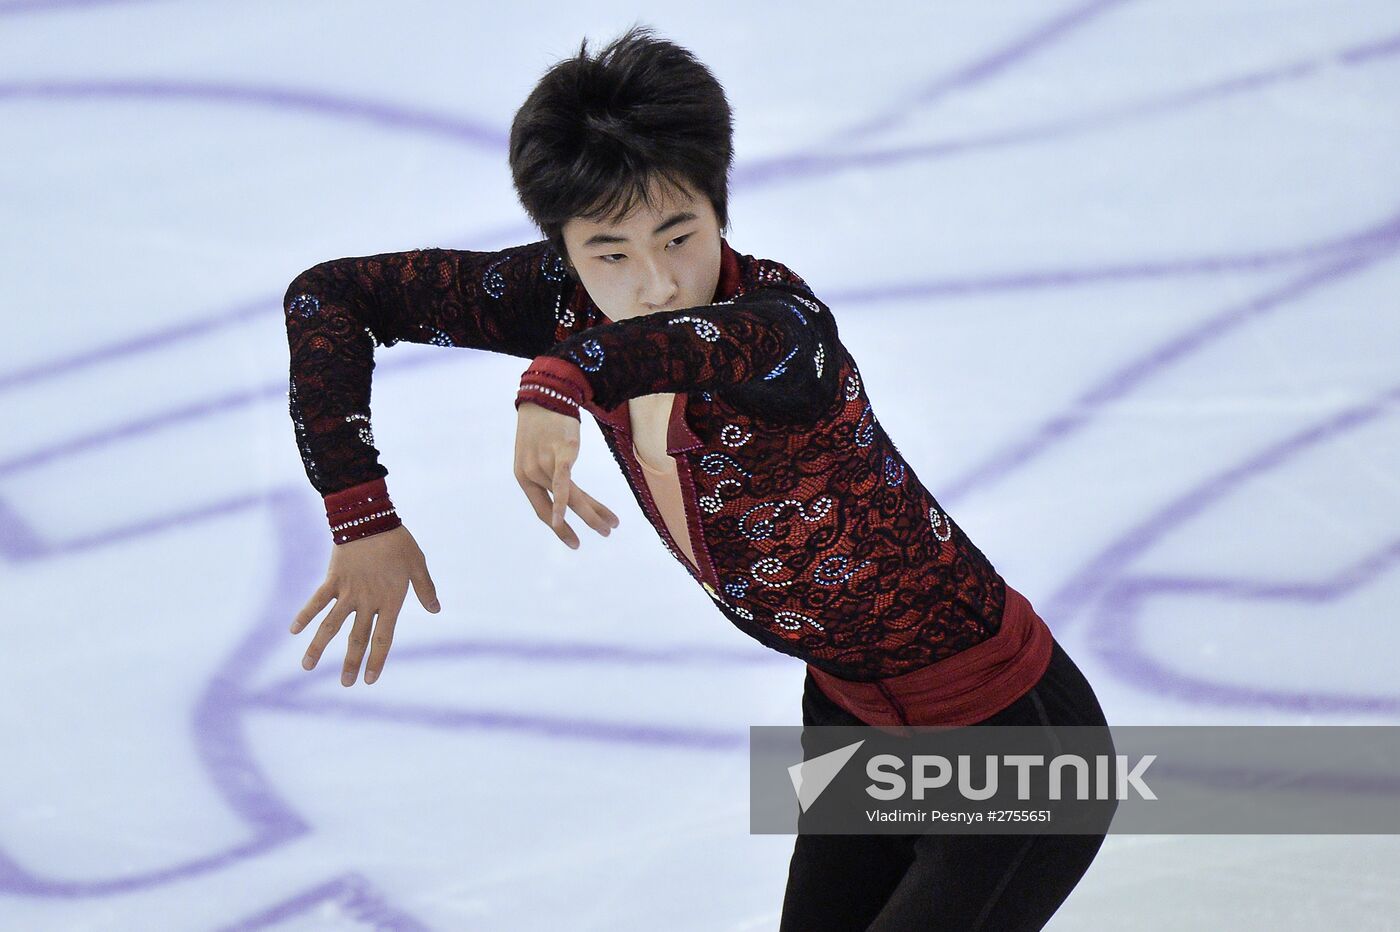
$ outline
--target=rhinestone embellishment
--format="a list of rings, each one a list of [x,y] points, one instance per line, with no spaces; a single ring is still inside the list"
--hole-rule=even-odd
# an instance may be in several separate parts
[[[289,311],[303,318],[308,318],[319,312],[319,300],[315,295],[302,293],[295,296],[289,304]]]
[[[951,525],[947,518],[931,505],[928,510],[928,516],[930,525],[934,529],[935,535],[940,541],[945,541],[949,540],[952,534]]]
[[[809,616],[797,612],[784,610],[777,612],[774,619],[777,624],[787,630],[797,630],[805,623],[819,630],[825,630],[823,626]]]
[[[774,521],[785,506],[793,506],[801,518],[808,523],[815,523],[825,518],[834,502],[829,496],[823,495],[815,499],[808,506],[794,499],[785,499],[775,502],[760,503],[748,509],[740,519],[740,530],[749,540],[760,541],[770,539],[775,528]],[[754,520],[751,526],[748,525],[749,518],[756,512],[772,509],[771,515]],[[808,514],[809,506],[813,514]]]
[[[736,448],[741,446],[750,440],[752,436],[751,432],[744,431],[735,424],[727,424],[722,429],[720,435],[721,440],[725,445]]]
[[[904,481],[905,475],[905,465],[897,460],[892,455],[886,455],[884,459],[884,476],[886,484],[891,487],[897,487]]]
[[[797,352],[797,347],[794,347],[778,365],[767,374],[763,376],[763,380],[770,380],[783,374],[786,370],[787,364]]]
[[[871,405],[867,401],[854,430],[854,441],[857,446],[862,447],[870,446],[874,438],[874,429],[875,419]]]
[[[824,558],[813,571],[813,579],[820,584],[828,586],[835,586],[847,581],[854,575],[866,566],[873,565],[873,561],[866,560],[850,570],[845,569],[849,562],[849,557],[837,555]]]
[[[587,339],[583,344],[581,348],[585,358],[581,358],[576,350],[569,351],[569,357],[585,371],[594,372],[598,371],[603,363],[605,352],[600,343],[595,339]]]
[[[780,559],[771,556],[762,558],[751,565],[751,573],[756,581],[768,586],[777,588],[791,585],[795,579],[780,580],[773,578],[765,578],[784,570],[785,566]]]
[[[674,318],[668,321],[668,325],[687,322],[692,323],[697,335],[708,342],[715,342],[721,337],[721,330],[710,320],[687,315]]]
[[[566,403],[572,407],[578,408],[579,403],[569,396],[558,391],[552,388],[534,383],[522,383],[519,390],[531,390],[551,397]]]
[[[499,300],[505,293],[507,285],[505,278],[497,269],[512,257],[505,256],[490,264],[485,270],[482,283],[483,287],[491,297]]]
[[[714,514],[723,508],[722,490],[730,487],[738,489],[742,486],[737,480],[729,479],[722,479],[716,486],[712,495],[704,495],[699,498],[699,503],[702,509],[708,514]]]
[[[366,414],[360,413],[355,414],[347,415],[344,420],[349,423],[364,422],[358,429],[358,435],[360,440],[371,447],[375,444],[370,425],[370,419]]]

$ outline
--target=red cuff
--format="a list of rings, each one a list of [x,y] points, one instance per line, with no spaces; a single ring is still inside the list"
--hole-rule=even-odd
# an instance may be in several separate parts
[[[590,405],[592,401],[592,389],[579,366],[573,363],[553,356],[542,355],[535,358],[521,377],[515,404],[517,410],[522,403],[530,402],[562,414],[579,417],[578,408]]]
[[[381,477],[323,496],[326,514],[336,545],[342,544],[393,529],[403,524],[388,495],[385,479]]]

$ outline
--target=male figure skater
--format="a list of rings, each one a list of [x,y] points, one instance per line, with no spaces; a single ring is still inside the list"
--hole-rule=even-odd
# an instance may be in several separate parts
[[[297,633],[334,600],[302,662],[309,670],[353,612],[342,682],[353,685],[367,648],[366,684],[380,676],[409,584],[428,611],[440,611],[424,556],[391,503],[371,431],[369,406],[374,347],[405,341],[490,350],[529,359],[517,393],[516,477],[536,515],[570,548],[580,546],[566,511],[606,537],[618,517],[572,481],[582,409],[594,418],[647,519],[678,562],[741,632],[805,662],[804,724],[1105,724],[1092,689],[1024,597],[1011,588],[918,479],[882,428],[832,313],[802,278],[778,262],[738,253],[725,240],[733,119],[721,84],[690,52],[635,26],[593,58],[586,47],[546,72],[513,119],[509,157],[517,195],[545,239],[499,252],[427,249],[325,261],[297,275],[284,296],[291,361],[289,408],[308,479],[323,496],[334,542],[328,575],[291,626]],[[1039,929],[1077,883],[1100,847],[1103,835],[799,836],[792,855],[782,921],[784,932],[859,929]]]

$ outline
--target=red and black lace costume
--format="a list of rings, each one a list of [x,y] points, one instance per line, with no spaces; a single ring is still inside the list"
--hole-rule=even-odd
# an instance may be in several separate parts
[[[999,710],[1031,686],[1049,660],[1049,631],[928,491],[879,424],[854,359],[840,339],[836,319],[803,279],[779,263],[737,253],[722,241],[722,273],[713,304],[611,322],[599,309],[546,240],[497,252],[427,249],[321,262],[294,278],[284,299],[291,360],[290,411],[307,476],[324,498],[338,544],[397,526],[370,429],[370,395],[374,348],[404,341],[489,350],[529,359],[516,402],[531,401],[577,418],[580,407],[592,414],[640,506],[668,548],[735,626],[769,647],[800,658],[866,718],[910,722],[909,701],[945,711],[965,707],[962,719]],[[675,392],[666,450],[676,461],[696,565],[682,555],[659,513],[632,448],[628,398]],[[927,694],[950,678],[959,679],[958,696]],[[1001,630],[1014,617],[1016,632]]]

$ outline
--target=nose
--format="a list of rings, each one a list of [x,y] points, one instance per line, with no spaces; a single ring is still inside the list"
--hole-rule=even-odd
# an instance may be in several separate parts
[[[666,263],[653,260],[647,266],[645,281],[642,286],[641,301],[650,311],[665,307],[674,300],[678,292],[678,283]]]

